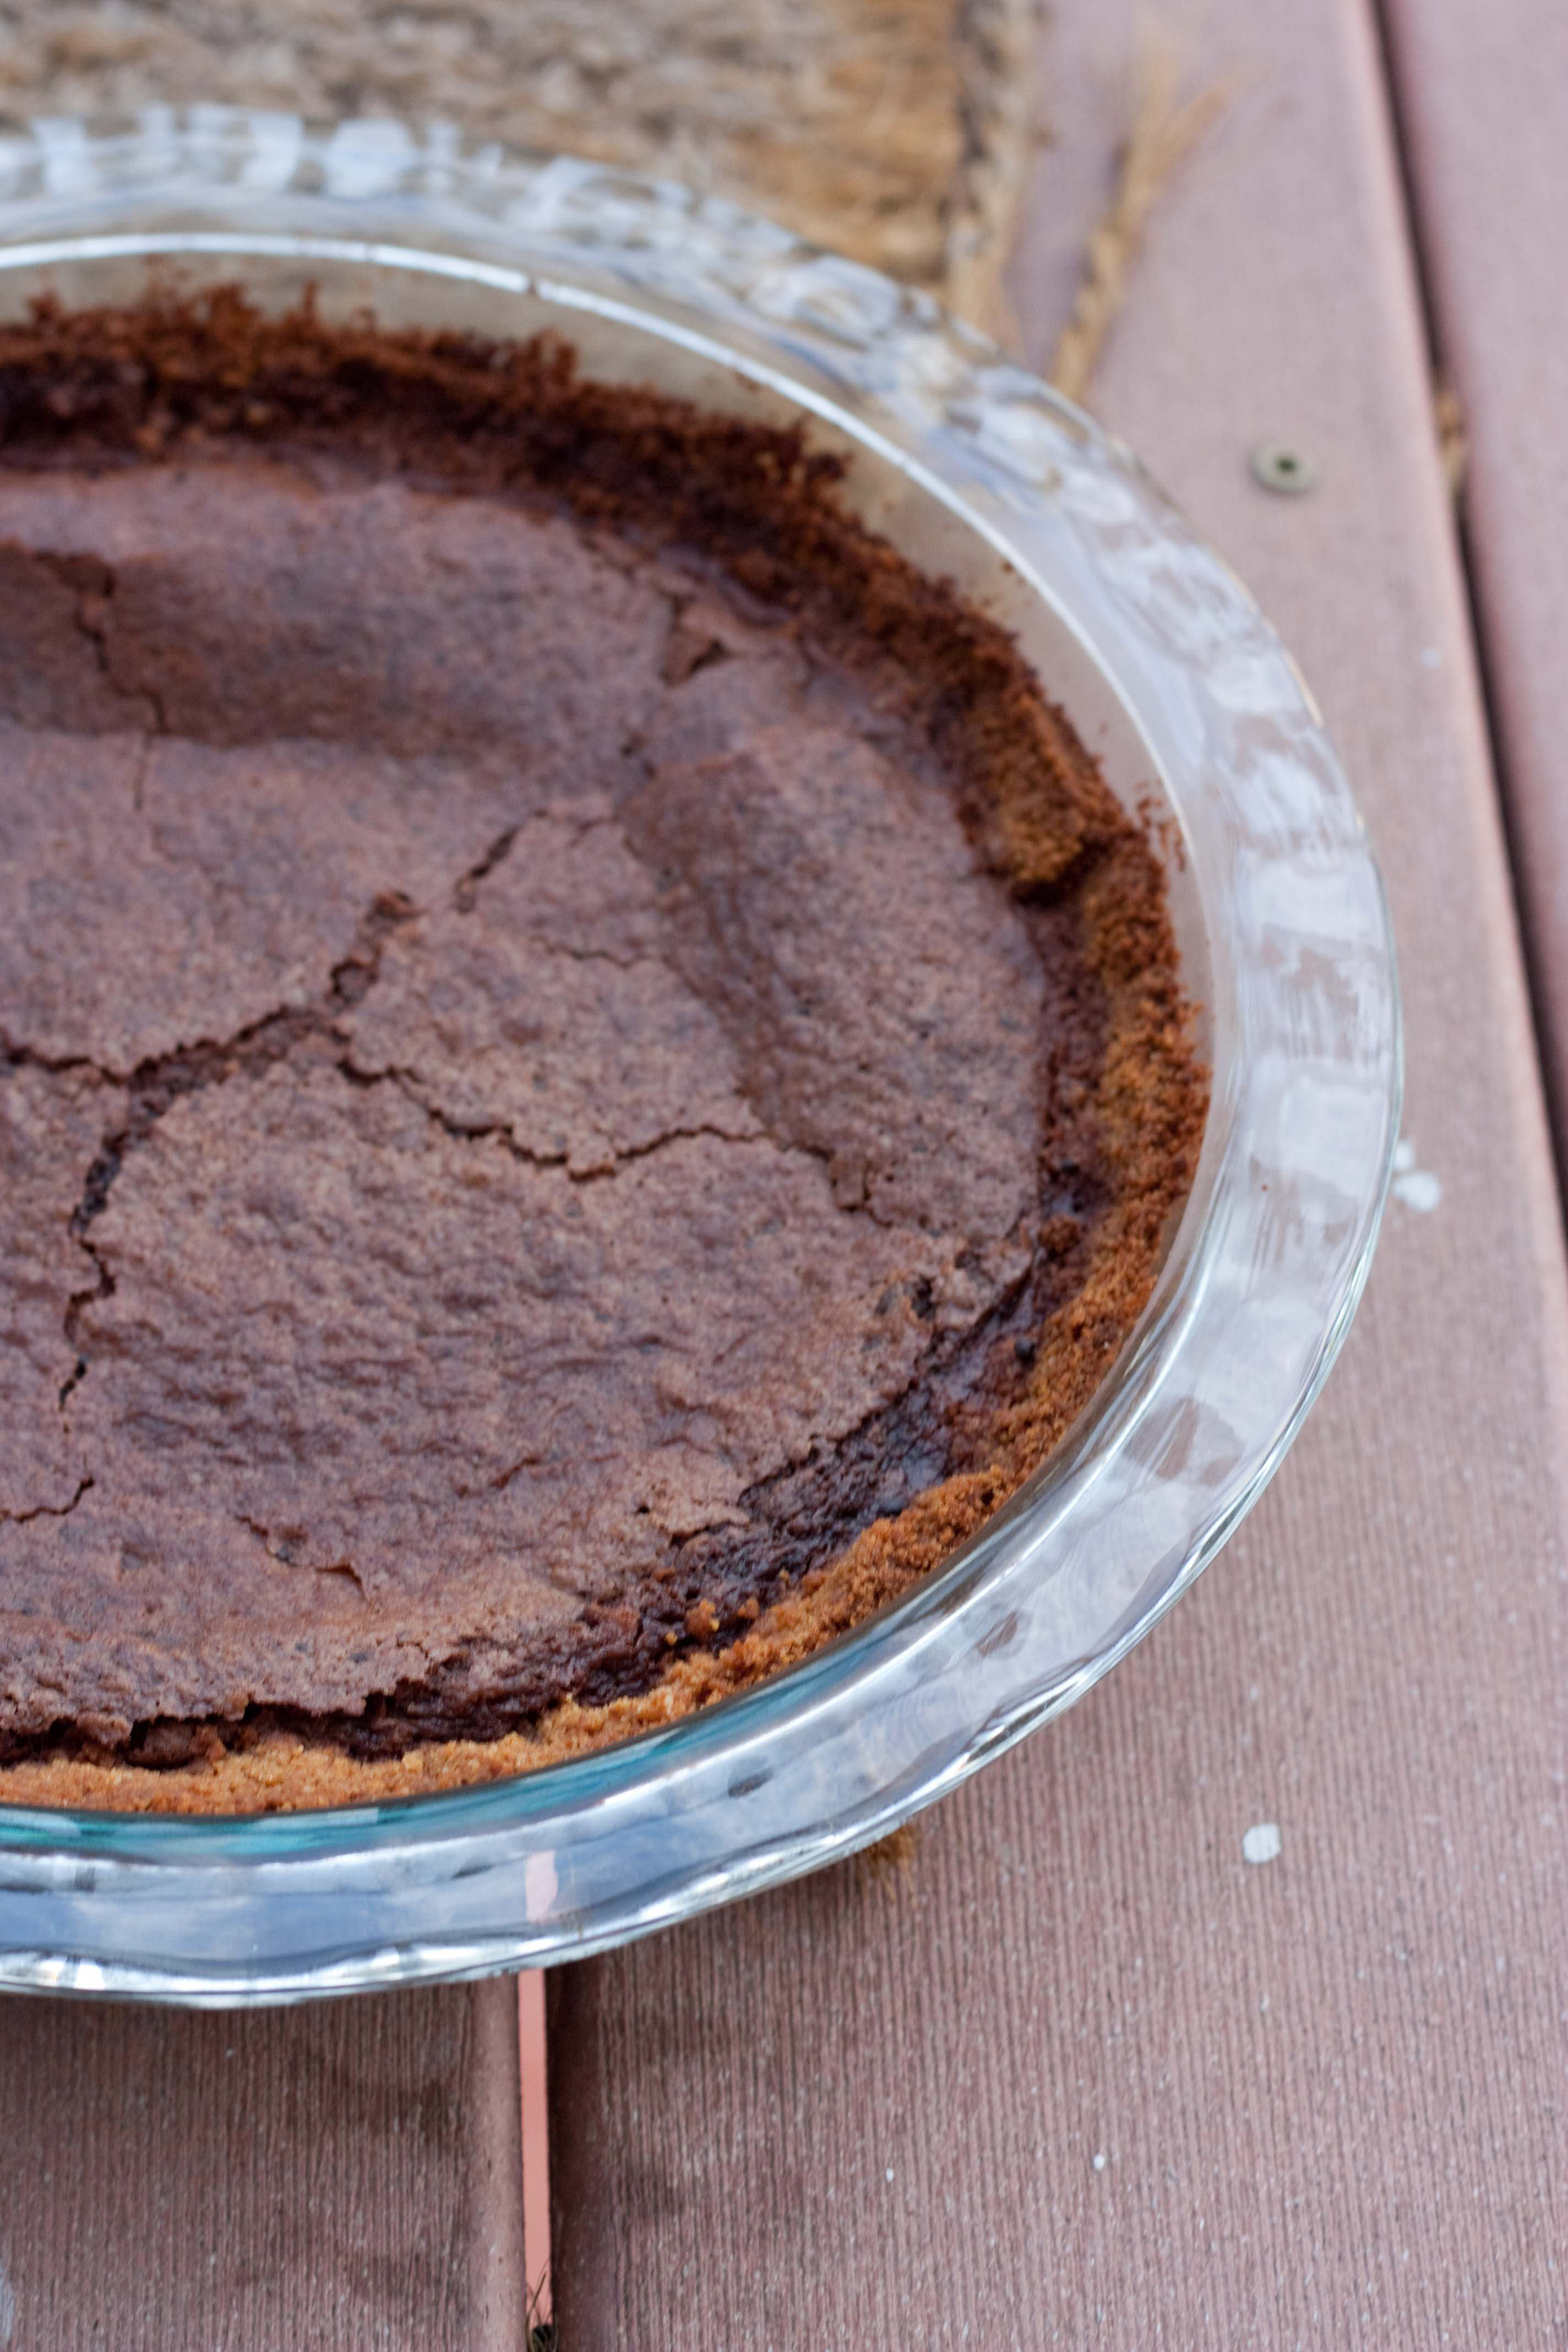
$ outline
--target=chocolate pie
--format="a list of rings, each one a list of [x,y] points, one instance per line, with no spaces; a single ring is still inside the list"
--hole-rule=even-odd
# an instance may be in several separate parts
[[[653,1727],[757,1683],[855,1626],[942,1563],[1049,1454],[1100,1382],[1142,1307],[1194,1168],[1206,1106],[1155,852],[1003,630],[863,528],[805,438],[580,375],[569,349],[267,316],[233,294],[35,318],[0,331],[0,1204],[7,1271],[0,1324],[0,1799],[89,1806],[243,1811],[384,1798],[512,1773]]]

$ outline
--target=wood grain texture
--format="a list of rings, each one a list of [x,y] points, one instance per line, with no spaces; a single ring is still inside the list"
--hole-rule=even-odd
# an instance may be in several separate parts
[[[354,114],[453,121],[473,135],[657,171],[754,205],[805,235],[902,278],[940,289],[982,324],[996,323],[1001,266],[1031,136],[1027,109],[1018,101],[1039,0],[468,0],[461,9],[411,10],[399,0],[15,0],[0,12],[0,111],[10,116],[127,111],[153,103],[214,101],[282,109],[319,118]]]
[[[14,2352],[521,2352],[523,2301],[516,1989],[502,1979],[480,1987],[370,1996],[290,2011],[200,2015],[14,1998],[0,2002],[0,2143],[7,2152],[0,2208],[0,2343]]]
[[[1440,360],[1461,399],[1468,453],[1463,511],[1492,712],[1513,834],[1560,1150],[1568,1150],[1568,669],[1562,652],[1568,604],[1568,315],[1562,287],[1568,233],[1568,12],[1551,0],[1385,0],[1389,49]]]
[[[1363,0],[1208,0],[1190,42],[1194,78],[1232,75],[1231,107],[1159,215],[1092,395],[1264,596],[1322,698],[1383,854],[1402,946],[1409,1037],[1409,1137],[1442,1197],[1430,1213],[1395,1200],[1363,1311],[1327,1393],[1266,1501],[1194,1594],[1094,1696],[930,1816],[908,1880],[848,1866],[554,1979],[552,2053],[556,2309],[570,2352],[860,2346],[1476,2347],[1560,2342],[1568,2326],[1563,2074],[1565,1276],[1536,1065],[1374,31]],[[1125,111],[1131,4],[1059,0],[1043,64],[1058,134],[1026,213],[1014,289],[1037,360],[1064,316]],[[1271,499],[1247,473],[1252,446],[1288,436],[1318,466],[1315,496]],[[1278,1822],[1279,1858],[1250,1866],[1243,1832]]]

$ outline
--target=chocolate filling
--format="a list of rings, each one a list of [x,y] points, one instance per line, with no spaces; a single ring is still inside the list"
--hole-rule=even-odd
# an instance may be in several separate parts
[[[171,1767],[286,1737],[371,1760],[437,1741],[484,1743],[655,1690],[683,1657],[764,1654],[771,1613],[827,1584],[877,1528],[894,1531],[870,1606],[929,1566],[931,1497],[958,1536],[1042,1459],[1098,1382],[1136,1315],[1194,1161],[1204,1108],[1155,859],[1003,632],[863,530],[802,438],[578,378],[568,351],[266,318],[231,296],[36,320],[0,332],[0,1138],[16,1283],[0,1359],[0,1756]]]

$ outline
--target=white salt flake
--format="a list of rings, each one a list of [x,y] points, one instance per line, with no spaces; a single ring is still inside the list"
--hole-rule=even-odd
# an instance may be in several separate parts
[[[1414,1170],[1407,1173],[1395,1176],[1393,1185],[1394,1193],[1405,1206],[1421,1213],[1429,1213],[1439,1206],[1443,1196],[1440,1180],[1432,1171]]]
[[[1092,2167],[1097,2173],[1101,2172],[1105,2169],[1108,2159],[1105,2152],[1101,2151],[1094,2154],[1092,2158]]]
[[[1392,1194],[1405,1206],[1420,1213],[1429,1213],[1440,1204],[1443,1196],[1441,1183],[1436,1173],[1417,1167],[1415,1144],[1411,1138],[1403,1138],[1396,1145],[1393,1159]]]
[[[1242,1850],[1245,1860],[1250,1864],[1263,1864],[1277,1859],[1282,1849],[1281,1832],[1277,1822],[1258,1822],[1247,1829],[1242,1837]]]

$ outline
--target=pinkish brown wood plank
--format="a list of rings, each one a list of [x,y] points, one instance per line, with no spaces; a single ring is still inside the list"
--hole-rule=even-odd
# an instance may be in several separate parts
[[[289,2011],[203,2015],[14,1998],[0,2002],[0,2145],[6,2150],[0,2209],[0,2344],[16,2352],[521,2352],[523,2297],[516,1991],[510,1979],[478,1987],[375,1995]]]
[[[1409,1033],[1409,1139],[1427,1183],[1395,1200],[1362,1318],[1309,1428],[1259,1511],[1196,1591],[1096,1695],[930,1817],[907,1880],[851,1865],[554,1978],[552,2052],[556,2309],[570,2352],[741,2352],[741,2347],[1411,2347],[1554,2343],[1568,2328],[1563,2056],[1565,1276],[1539,1085],[1451,517],[1434,445],[1425,350],[1374,28],[1363,0],[1210,0],[1194,20],[1191,70],[1231,77],[1226,119],[1165,200],[1095,398],[1258,589],[1304,661],[1357,782],[1387,873],[1403,950]],[[1037,358],[1049,349],[1124,116],[1132,0],[1058,0],[1042,60],[1051,124],[1015,278]],[[1274,499],[1249,478],[1251,447],[1287,436],[1318,467],[1314,496]],[[1243,1833],[1278,1823],[1279,1858],[1249,1865]]]
[[[1386,0],[1390,56],[1439,355],[1464,408],[1468,454],[1464,501],[1468,551],[1537,991],[1537,1005],[1562,1149],[1568,1150],[1568,667],[1563,658],[1568,591],[1568,312],[1562,269],[1568,245],[1568,11],[1552,0]]]

